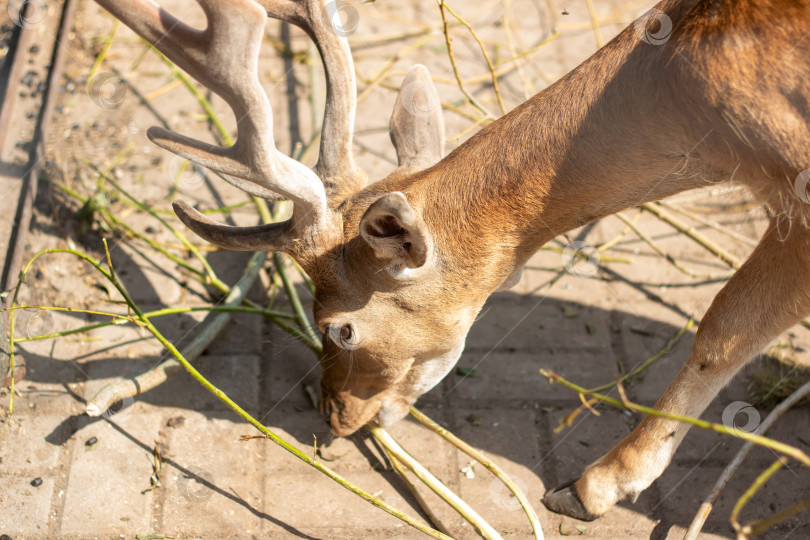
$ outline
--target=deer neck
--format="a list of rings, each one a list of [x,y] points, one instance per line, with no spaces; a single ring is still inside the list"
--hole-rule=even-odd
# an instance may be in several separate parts
[[[650,97],[661,94],[667,70],[657,68],[660,52],[645,44],[644,48],[618,44],[621,40],[633,42],[627,31],[576,70],[486,128],[403,189],[422,206],[424,218],[434,232],[437,247],[453,269],[493,290],[522,266],[542,245],[560,234],[616,211],[698,186],[684,170],[700,129],[685,128],[677,122],[678,115],[662,113],[661,107],[679,107],[679,103],[660,103]]]

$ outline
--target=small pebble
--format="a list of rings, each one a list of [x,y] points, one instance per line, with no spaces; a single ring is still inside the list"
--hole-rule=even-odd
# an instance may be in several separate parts
[[[5,534],[1,535],[0,536],[0,540],[11,540],[13,539],[9,536]]]
[[[95,445],[98,441],[98,438],[94,436],[90,438],[85,442],[85,446],[91,446]]]
[[[39,477],[37,477],[30,482],[30,485],[34,487],[39,487],[43,482],[41,478]]]
[[[184,426],[185,418],[182,416],[171,417],[167,422],[167,427],[178,428]]]

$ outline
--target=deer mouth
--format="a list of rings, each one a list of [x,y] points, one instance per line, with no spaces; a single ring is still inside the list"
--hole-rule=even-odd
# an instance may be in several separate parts
[[[323,411],[326,415],[332,432],[335,436],[345,437],[352,434],[377,416],[382,406],[382,401],[378,399],[363,400],[350,396],[343,399],[331,397],[323,401],[324,407]]]

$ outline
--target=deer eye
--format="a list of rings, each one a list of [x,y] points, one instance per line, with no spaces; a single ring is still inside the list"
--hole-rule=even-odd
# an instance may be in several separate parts
[[[329,327],[327,332],[331,340],[337,345],[348,350],[353,350],[359,345],[356,332],[354,330],[351,324],[347,323],[340,327]]]
[[[348,324],[341,326],[340,333],[340,337],[341,341],[350,341],[353,335],[352,327]]]

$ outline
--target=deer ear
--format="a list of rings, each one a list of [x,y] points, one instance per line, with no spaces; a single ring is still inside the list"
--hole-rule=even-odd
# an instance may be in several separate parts
[[[426,263],[432,242],[422,218],[408,202],[404,194],[400,192],[391,192],[381,197],[369,206],[360,221],[360,232],[362,237],[374,250],[378,258],[391,261],[394,266],[404,266],[408,268],[419,268]]]
[[[422,170],[438,162],[444,155],[445,134],[443,116],[439,96],[426,67],[418,64],[410,68],[403,82],[395,104],[389,127],[390,137],[396,149],[400,169]]]

